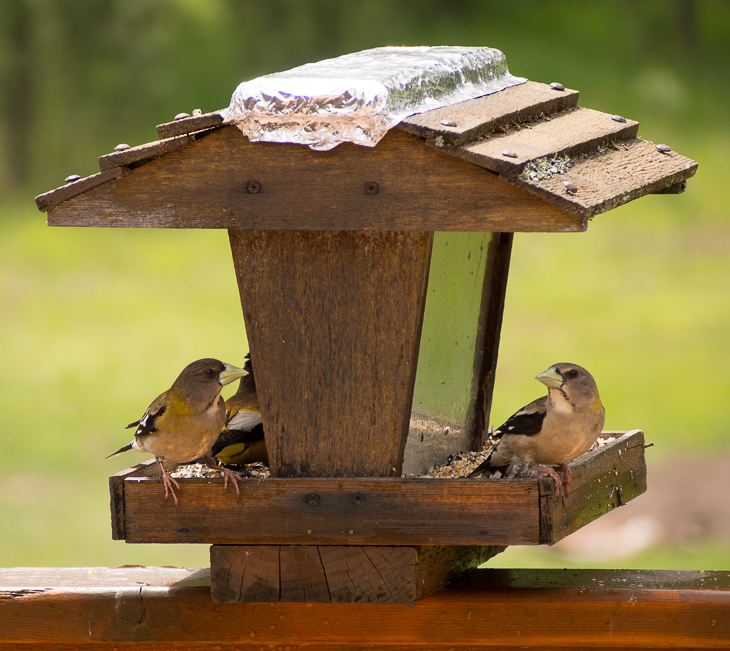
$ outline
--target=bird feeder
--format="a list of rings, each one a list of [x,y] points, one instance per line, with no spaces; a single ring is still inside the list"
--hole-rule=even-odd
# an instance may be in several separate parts
[[[511,544],[550,544],[647,490],[642,432],[614,432],[612,442],[572,463],[573,487],[567,498],[555,498],[551,479],[429,479],[413,477],[455,452],[481,449],[487,432],[513,233],[584,231],[594,216],[650,193],[681,193],[698,164],[664,147],[638,138],[636,121],[577,106],[578,91],[512,77],[500,52],[486,48],[379,48],[265,77],[240,85],[228,110],[179,118],[157,127],[158,140],[101,156],[99,174],[72,181],[35,199],[51,226],[228,229],[270,460],[271,478],[243,480],[240,497],[215,479],[180,479],[179,508],[163,498],[158,466],[149,461],[110,477],[113,538],[133,543],[211,543],[211,586],[215,601],[302,601],[411,604]]]

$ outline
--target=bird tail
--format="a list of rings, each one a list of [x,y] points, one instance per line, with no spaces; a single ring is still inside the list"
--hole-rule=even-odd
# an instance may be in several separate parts
[[[110,455],[105,458],[109,459],[117,456],[127,451],[132,449],[133,447],[134,439],[133,441],[129,443]]]

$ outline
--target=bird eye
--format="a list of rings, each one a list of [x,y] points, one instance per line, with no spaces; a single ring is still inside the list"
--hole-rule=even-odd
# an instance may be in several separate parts
[[[207,369],[206,368],[205,374],[210,377],[211,377],[215,374],[214,373],[213,369],[209,369],[211,368]]]
[[[566,374],[570,377],[577,377],[578,375],[578,371],[574,369],[572,369]]]

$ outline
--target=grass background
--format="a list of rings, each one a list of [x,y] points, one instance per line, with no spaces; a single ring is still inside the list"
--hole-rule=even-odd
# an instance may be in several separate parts
[[[496,46],[506,52],[511,72],[541,82],[559,81],[581,91],[580,105],[640,120],[642,137],[667,144],[701,163],[685,194],[650,196],[596,218],[583,234],[519,234],[515,237],[493,411],[496,425],[542,391],[534,376],[556,361],[574,361],[587,367],[596,376],[607,411],[607,429],[643,428],[655,447],[646,451],[650,470],[684,449],[716,457],[730,448],[727,406],[730,393],[730,215],[726,191],[729,143],[727,72],[730,54],[730,8],[724,2],[696,2],[696,39],[684,42],[675,2],[616,2],[497,2],[427,3],[428,11],[414,12],[411,3],[364,2],[357,5],[371,20],[354,30],[354,16],[337,10],[323,43],[314,26],[323,2],[282,3],[287,20],[265,24],[277,55],[234,58],[217,49],[255,28],[242,23],[241,34],[231,35],[223,2],[210,2],[212,14],[180,40],[156,41],[158,49],[179,49],[181,41],[214,65],[165,64],[188,74],[183,84],[162,83],[161,96],[125,95],[126,108],[139,118],[112,119],[97,104],[112,84],[64,88],[65,98],[83,120],[73,123],[60,100],[52,106],[63,113],[37,134],[35,172],[25,186],[6,189],[0,207],[0,566],[157,564],[207,566],[208,546],[127,545],[110,540],[107,476],[145,458],[132,453],[105,462],[104,457],[129,440],[122,427],[139,417],[152,398],[167,387],[187,362],[207,355],[240,364],[247,347],[226,232],[220,231],[49,229],[31,198],[59,184],[68,173],[93,174],[96,158],[121,142],[136,144],[154,139],[153,125],[170,119],[187,102],[206,111],[223,107],[238,80],[316,59],[383,44],[455,44]],[[616,562],[591,563],[557,556],[545,549],[511,549],[490,562],[490,566],[611,567],[730,570],[730,551],[722,541],[707,540],[688,547],[664,545]],[[135,69],[106,53],[135,83]],[[101,55],[89,74],[105,81]],[[178,16],[194,10],[183,2],[169,4]],[[143,29],[131,39],[142,48]],[[677,476],[691,490],[693,477]],[[139,78],[154,77],[154,70],[143,69]]]

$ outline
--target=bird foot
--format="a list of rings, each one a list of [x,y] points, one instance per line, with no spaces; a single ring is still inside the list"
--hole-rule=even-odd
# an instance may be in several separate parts
[[[240,496],[239,482],[239,478],[237,474],[233,471],[225,467],[218,468],[223,472],[224,476],[224,491],[226,491],[229,479],[231,480],[236,490],[237,498]]]
[[[157,461],[162,471],[163,484],[165,488],[165,498],[168,498],[171,493],[176,507],[179,507],[179,502],[173,486],[180,490],[180,486],[174,478],[172,478],[168,471],[164,467],[161,461],[158,458]]]
[[[538,474],[550,476],[553,480],[555,485],[555,489],[554,493],[555,497],[559,497],[561,493],[561,489],[562,483],[560,477],[552,466],[534,466],[533,470],[534,469]],[[566,487],[566,496],[567,494],[567,485]]]
[[[559,465],[558,468],[563,471],[564,477],[564,493],[566,497],[569,493],[571,488],[572,482],[572,475],[570,469],[568,465],[564,463]]]

